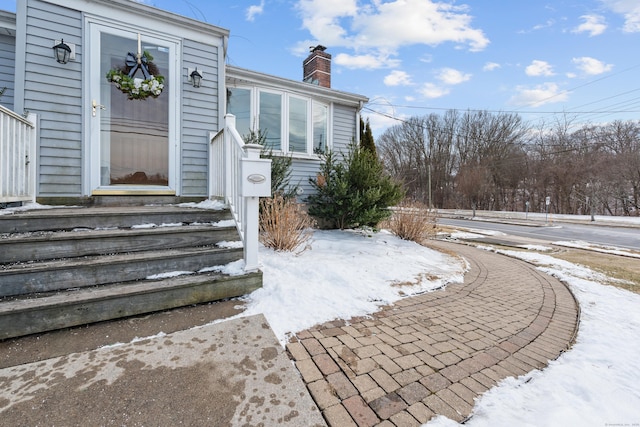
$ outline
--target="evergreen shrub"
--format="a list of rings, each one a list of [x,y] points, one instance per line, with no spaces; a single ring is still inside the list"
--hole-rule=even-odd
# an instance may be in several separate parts
[[[388,208],[399,202],[405,196],[401,185],[384,172],[383,166],[375,154],[368,150],[359,148],[356,144],[352,144],[347,154],[338,159],[334,153],[330,152],[324,155],[324,159],[317,177],[308,179],[316,191],[307,198],[309,214],[325,222],[329,228],[347,229],[366,226],[375,227],[383,220],[389,217],[391,212]]]

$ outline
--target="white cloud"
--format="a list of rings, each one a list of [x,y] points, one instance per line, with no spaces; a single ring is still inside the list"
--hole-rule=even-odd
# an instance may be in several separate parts
[[[576,66],[579,70],[588,75],[597,75],[613,70],[613,64],[607,64],[594,58],[588,57],[580,57],[578,58],[573,58],[572,61]]]
[[[302,18],[302,26],[308,30],[312,36],[327,46],[346,46],[348,36],[347,32],[341,25],[341,18],[352,18],[357,14],[358,8],[355,0],[299,0],[297,6]]]
[[[297,0],[297,7],[302,19],[302,26],[309,31],[316,40],[329,47],[342,47],[352,49],[360,55],[386,56],[395,55],[400,47],[415,45],[435,46],[448,42],[467,47],[470,51],[480,51],[490,43],[482,30],[471,27],[472,16],[468,14],[468,7],[430,0],[396,0],[383,2],[379,0],[374,0],[368,5],[358,4],[356,0]]]
[[[394,70],[384,78],[384,84],[388,86],[407,86],[412,84],[411,77],[406,72],[398,70]]]
[[[531,64],[525,68],[525,73],[529,76],[550,76],[554,75],[552,66],[548,62],[539,60],[533,60]]]
[[[487,62],[483,67],[483,71],[492,71],[501,68],[501,65],[497,63],[493,62]]]
[[[541,106],[545,104],[566,101],[568,97],[568,92],[564,91],[561,91],[558,85],[554,83],[545,83],[534,87],[516,86],[516,94],[508,101],[511,105],[535,107]]]
[[[341,53],[332,58],[333,63],[351,69],[369,69],[392,68],[400,65],[400,60],[390,58],[384,55],[374,55],[370,54],[358,55],[352,55]]]
[[[437,98],[444,96],[450,93],[450,89],[446,88],[447,87],[438,86],[432,83],[426,83],[417,91],[425,97],[430,99]]]
[[[531,28],[527,30],[521,30],[517,33],[524,34],[530,33],[534,31],[538,31],[543,29],[553,27],[551,26],[555,25],[555,20],[551,19],[549,20],[548,20],[544,23],[535,25]]]
[[[262,14],[264,10],[264,0],[261,0],[259,5],[253,5],[248,7],[246,13],[246,20],[249,21],[253,22],[255,20],[255,16],[258,15]]]
[[[443,68],[437,74],[436,78],[443,83],[449,85],[456,85],[467,81],[471,79],[471,74],[465,74],[458,70],[451,68]]]
[[[590,37],[596,36],[602,34],[606,30],[607,26],[605,22],[605,17],[598,15],[584,15],[579,17],[585,21],[577,27],[572,30],[573,33],[581,33],[585,32],[589,33]]]
[[[623,15],[625,22],[623,27],[623,31],[632,33],[635,32],[640,32],[640,3],[636,0],[601,0],[604,5],[614,12]]]
[[[471,16],[466,13],[466,7],[443,3],[437,3],[430,0],[398,0],[384,3],[378,3],[376,8],[370,13],[363,13],[354,17],[354,23],[353,27],[357,32],[355,39],[360,45],[377,47],[383,46],[394,50],[400,46],[415,44],[424,44],[434,46],[446,42],[452,42],[463,45],[468,45],[470,50],[475,51],[484,49],[490,43],[481,30],[474,29],[470,26]]]

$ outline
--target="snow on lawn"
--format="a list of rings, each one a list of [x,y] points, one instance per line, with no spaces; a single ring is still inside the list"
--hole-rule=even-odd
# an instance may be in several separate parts
[[[553,243],[554,245],[580,249],[584,249],[597,252],[624,256],[636,258],[640,258],[640,253],[630,251],[630,250],[621,248],[599,245],[593,244],[588,242],[580,241],[558,241]]]
[[[333,230],[329,231],[314,231],[307,249],[299,253],[278,252],[262,247],[260,251],[261,268],[263,272],[263,287],[245,297],[247,307],[243,315],[264,314],[279,340],[284,345],[287,341],[288,335],[327,321],[365,315],[378,311],[382,305],[389,304],[407,295],[433,290],[449,283],[463,282],[465,266],[461,260],[414,243],[402,240],[387,232],[369,233]]]
[[[499,231],[478,229],[472,228],[461,228],[452,232],[450,237],[454,239],[472,239],[483,238],[487,236],[503,236],[506,234]]]
[[[551,247],[542,245],[526,244],[528,245],[519,245],[518,247],[533,251],[546,252],[554,250]]]
[[[490,250],[526,260],[537,265],[539,269],[567,283],[579,302],[581,310],[579,331],[575,345],[542,371],[536,370],[518,378],[506,379],[483,395],[476,403],[473,416],[465,426],[632,426],[640,426],[640,369],[637,364],[640,353],[640,295],[617,288],[600,284],[611,279],[587,268],[542,254],[503,250],[484,247]],[[458,424],[441,416],[428,423],[429,427],[454,426]]]

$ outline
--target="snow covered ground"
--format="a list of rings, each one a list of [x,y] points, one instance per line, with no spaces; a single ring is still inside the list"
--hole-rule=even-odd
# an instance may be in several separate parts
[[[324,322],[339,318],[345,319],[375,312],[383,305],[390,304],[405,296],[432,290],[454,282],[462,282],[466,264],[461,260],[414,243],[402,240],[387,232],[337,231],[314,231],[307,248],[299,253],[277,252],[261,247],[260,256],[264,278],[263,287],[248,296],[245,315],[263,313],[282,344],[286,343],[288,334],[296,332]]]
[[[612,279],[578,265],[543,254],[548,248],[535,246],[526,251],[499,251],[489,246],[481,248],[520,258],[538,265],[541,270],[567,283],[575,295],[581,307],[580,329],[574,346],[542,371],[537,370],[518,378],[508,378],[483,395],[477,402],[473,417],[464,425],[473,426],[640,426],[640,369],[636,363],[640,353],[640,295],[602,284]],[[408,294],[439,286],[443,283],[460,280],[463,267],[458,260],[396,238],[385,232],[366,235],[360,232],[316,231],[309,249],[297,255],[276,252],[262,248],[261,253],[264,275],[264,287],[246,298],[248,305],[247,314],[264,313],[281,341],[286,340],[287,332],[294,332],[337,317],[346,318],[375,311],[379,305],[389,303],[401,297],[392,283],[419,280],[421,284],[402,290]],[[442,416],[429,422],[428,427],[453,426],[458,424]],[[440,278],[432,282],[427,280],[433,273]],[[363,283],[364,288],[353,288],[352,283]]]
[[[439,214],[458,216],[473,217],[474,220],[481,221],[497,218],[519,220],[525,220],[543,222],[574,222],[591,223],[591,215],[567,215],[563,214],[530,212],[528,213],[523,212],[501,211],[483,211],[479,210],[475,211],[470,210],[438,209]],[[640,217],[636,216],[616,216],[594,215],[594,224],[605,225],[634,226],[640,226]]]
[[[524,259],[537,265],[542,271],[555,276],[569,285],[581,307],[580,328],[575,345],[542,371],[536,370],[518,378],[506,379],[479,398],[472,417],[465,426],[640,426],[640,368],[637,364],[640,353],[640,295],[602,284],[609,279],[584,267],[545,255],[546,247],[530,246],[527,251],[504,251],[483,245],[485,249]],[[264,277],[263,287],[244,298],[248,309],[241,315],[264,314],[283,345],[290,334],[329,320],[369,314],[407,295],[428,291],[462,280],[466,265],[458,259],[397,238],[387,232],[315,231],[306,249],[298,253],[280,253],[262,247],[260,255]],[[234,274],[241,272],[243,264],[235,263],[211,268]],[[456,426],[455,422],[441,416],[428,423],[429,427]]]

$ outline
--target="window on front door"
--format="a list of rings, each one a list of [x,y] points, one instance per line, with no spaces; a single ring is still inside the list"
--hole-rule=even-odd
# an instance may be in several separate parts
[[[157,98],[151,97],[145,100],[131,100],[105,78],[101,78],[100,89],[100,100],[105,106],[100,115],[100,149],[101,185],[144,185],[167,186],[169,177],[169,77],[165,81],[165,91]],[[101,76],[105,76],[109,70],[123,67],[128,52],[137,52],[135,37],[125,37],[104,32],[100,38],[101,60]],[[151,54],[158,73],[168,77],[169,69],[169,48],[145,41],[141,47]]]

